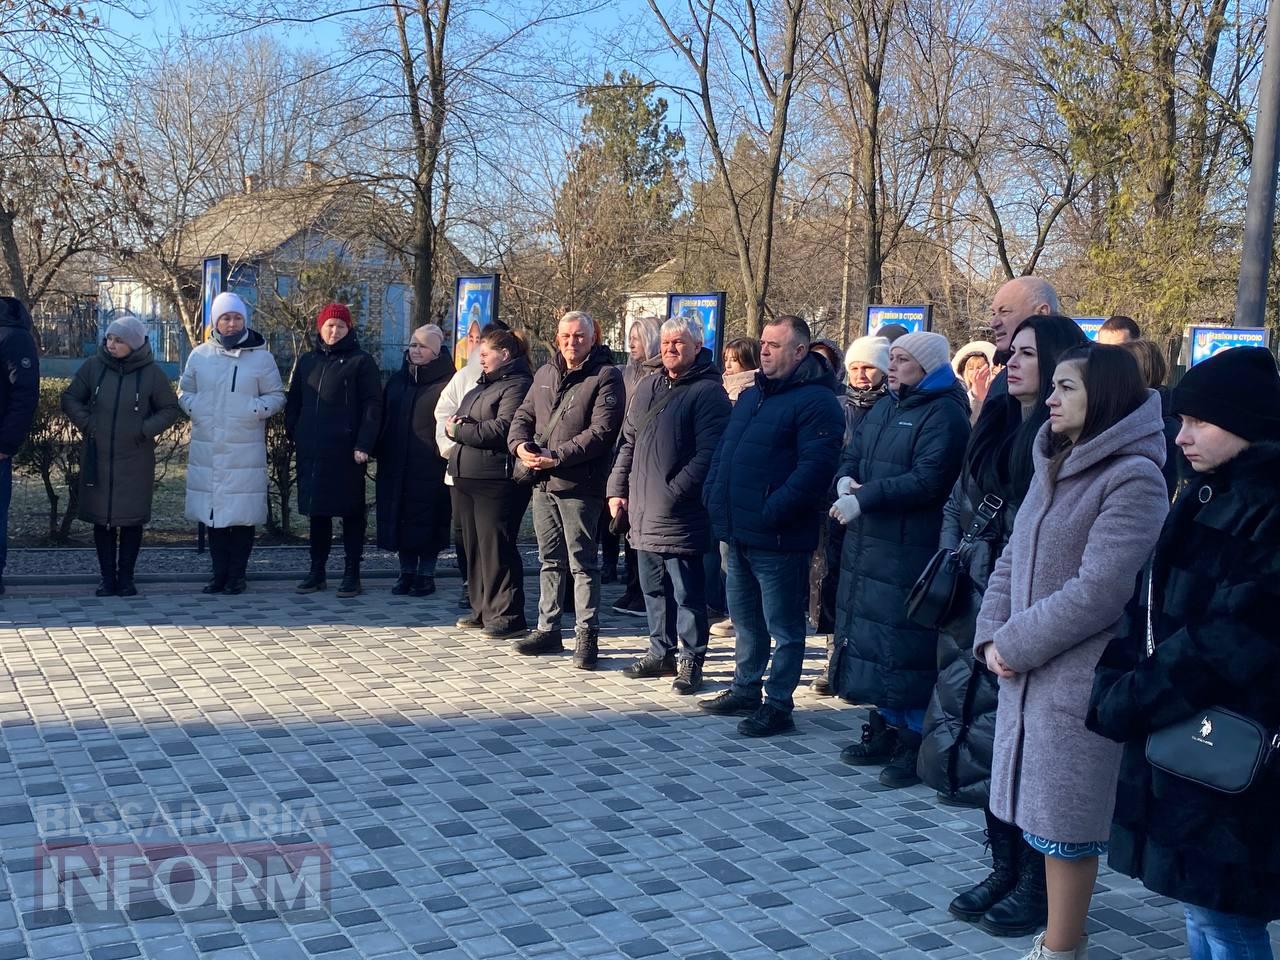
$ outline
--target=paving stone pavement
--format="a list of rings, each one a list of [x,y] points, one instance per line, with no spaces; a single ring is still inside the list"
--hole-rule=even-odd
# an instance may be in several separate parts
[[[642,650],[639,621],[607,620],[599,672],[574,671],[568,656],[522,659],[500,644],[455,628],[454,590],[426,600],[391,597],[384,589],[352,601],[256,586],[240,597],[209,597],[156,588],[133,600],[50,595],[3,598],[0,621],[0,958],[189,958],[537,958],[726,960],[1020,957],[1030,941],[998,941],[944,912],[952,893],[984,875],[979,812],[940,808],[926,789],[885,791],[871,773],[839,764],[836,753],[866,718],[862,709],[800,694],[795,735],[756,742],[737,737],[734,721],[706,716],[662,681],[627,681],[619,671]],[[41,858],[60,845],[106,858],[122,848],[156,862],[203,850],[327,851],[323,910],[294,910],[133,896],[116,910],[59,909],[49,901],[75,880]],[[1091,914],[1092,960],[1186,957],[1181,919],[1170,902],[1104,870]],[[725,687],[732,671],[731,643],[721,642],[708,661],[709,692]],[[818,667],[819,645],[811,641],[807,676]]]

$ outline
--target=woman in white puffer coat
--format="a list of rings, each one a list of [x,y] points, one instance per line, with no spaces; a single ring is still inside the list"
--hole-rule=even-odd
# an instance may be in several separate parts
[[[193,349],[179,383],[179,403],[192,421],[187,473],[186,516],[208,527],[213,576],[202,592],[239,594],[245,590],[247,562],[253,546],[255,526],[266,522],[268,481],[266,439],[266,421],[284,407],[286,397],[279,370],[261,335],[247,327],[248,309],[238,295],[224,291],[215,298],[211,311],[215,325],[209,340]]]

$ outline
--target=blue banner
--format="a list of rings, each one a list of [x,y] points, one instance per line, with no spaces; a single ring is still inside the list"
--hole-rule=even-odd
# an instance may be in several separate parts
[[[1264,328],[1217,327],[1192,326],[1186,329],[1190,346],[1189,366],[1193,366],[1223,351],[1237,347],[1268,347],[1268,331]]]
[[[205,258],[202,263],[202,318],[203,334],[200,342],[207,340],[213,328],[212,305],[217,295],[225,290],[228,271],[228,259],[226,255],[219,255]],[[250,322],[248,317],[246,323]]]
[[[1074,320],[1089,341],[1095,341],[1102,326],[1106,321],[1107,317],[1075,317]]]
[[[681,317],[695,320],[701,325],[703,332],[704,346],[711,351],[715,365],[719,365],[722,345],[721,332],[724,317],[725,293],[721,292],[691,294],[675,293],[669,294],[667,300],[667,317]]]
[[[476,276],[461,276],[457,278],[455,290],[455,324],[454,337],[455,367],[460,370],[466,363],[473,344],[478,338],[481,330],[498,316],[499,277],[495,274]]]
[[[888,324],[898,324],[906,328],[908,332],[926,332],[932,329],[932,307],[928,305],[869,305],[866,309],[865,335],[874,335],[877,330]]]

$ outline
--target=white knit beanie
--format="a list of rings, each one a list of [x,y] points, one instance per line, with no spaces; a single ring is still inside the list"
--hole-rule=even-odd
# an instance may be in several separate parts
[[[844,359],[846,368],[853,363],[862,363],[871,365],[883,373],[887,373],[889,360],[890,343],[887,338],[875,336],[865,336],[854,340],[847,350]]]
[[[218,294],[214,299],[212,304],[210,321],[215,327],[218,318],[227,313],[235,313],[241,315],[247,327],[249,319],[249,312],[243,300],[236,294],[228,291],[224,291]]]
[[[892,346],[907,353],[919,363],[927,375],[941,367],[950,365],[950,347],[947,338],[940,334],[928,332],[912,332],[898,338]]]

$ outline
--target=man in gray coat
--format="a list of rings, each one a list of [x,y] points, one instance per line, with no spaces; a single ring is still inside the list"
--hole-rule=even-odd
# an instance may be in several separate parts
[[[704,347],[701,326],[682,318],[670,318],[661,327],[660,353],[663,372],[640,380],[624,421],[622,440],[608,484],[608,508],[613,519],[625,514],[630,527],[628,539],[636,553],[650,636],[650,651],[623,671],[630,679],[651,678],[677,673],[672,690],[685,696],[699,690],[709,635],[703,557],[710,543],[708,515],[701,502],[702,487],[731,409],[711,352]]]

